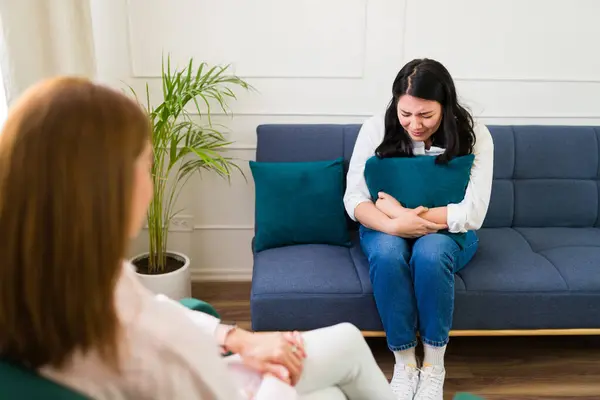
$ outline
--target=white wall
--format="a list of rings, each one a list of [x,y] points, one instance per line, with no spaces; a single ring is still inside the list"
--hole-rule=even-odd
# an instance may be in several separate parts
[[[162,51],[169,52],[182,63],[189,57],[214,63],[232,63],[236,73],[244,77],[258,89],[259,93],[243,94],[233,106],[234,118],[219,116],[219,121],[229,127],[236,144],[232,154],[242,160],[253,159],[255,150],[255,127],[261,123],[292,122],[360,122],[373,113],[382,112],[388,101],[391,84],[399,68],[409,59],[426,56],[437,59],[446,65],[455,78],[460,96],[484,122],[498,124],[600,124],[600,23],[600,0],[506,0],[502,1],[452,0],[92,0],[96,61],[99,79],[121,87],[123,81],[141,89],[147,81],[156,92]],[[181,223],[171,237],[171,248],[189,253],[193,261],[193,274],[196,279],[249,279],[252,265],[250,242],[252,236],[254,197],[252,180],[245,161],[241,161],[250,182],[236,176],[231,186],[211,175],[197,179],[188,186],[184,198],[187,209]],[[135,246],[134,252],[146,248],[143,235]]]

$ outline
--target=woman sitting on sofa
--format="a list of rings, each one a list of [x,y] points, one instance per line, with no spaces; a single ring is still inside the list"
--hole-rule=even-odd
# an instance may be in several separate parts
[[[493,142],[488,130],[483,124],[475,124],[471,116],[458,102],[453,80],[443,64],[429,59],[416,59],[405,65],[394,80],[392,88],[393,97],[384,115],[372,117],[364,123],[359,133],[349,167],[344,203],[349,216],[360,223],[361,246],[368,259],[375,300],[386,334],[389,348],[393,351],[396,361],[391,387],[400,399],[441,400],[445,375],[444,356],[451,326],[454,302],[454,274],[465,266],[475,254],[479,242],[474,231],[481,227],[487,211],[491,191],[493,168]],[[429,201],[441,198],[437,206],[414,203],[409,209],[402,200],[380,188],[393,186],[395,180],[404,180],[404,187],[396,195],[414,200],[421,196]],[[417,330],[424,344],[424,360],[422,368],[418,369],[415,352]],[[455,174],[466,165],[462,183],[450,188],[444,174]],[[441,199],[451,191],[458,201],[444,203]],[[394,165],[403,166],[404,170],[392,170]],[[380,169],[370,172],[369,166]],[[428,170],[437,174],[429,177]],[[370,181],[380,183],[376,188]]]
[[[80,78],[57,78],[34,86],[11,109],[0,137],[0,333],[0,359],[26,367],[97,400],[142,399],[295,399],[298,392],[301,399],[396,399],[358,329],[346,323],[306,333],[252,333],[221,324],[216,318],[188,310],[178,303],[149,292],[138,281],[132,266],[124,260],[129,239],[139,233],[153,192],[150,176],[152,161],[149,120],[140,106],[121,93]],[[218,345],[237,354],[233,357],[221,358]]]

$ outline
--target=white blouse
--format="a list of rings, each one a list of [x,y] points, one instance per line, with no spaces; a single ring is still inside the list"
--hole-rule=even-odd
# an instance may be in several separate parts
[[[490,199],[493,175],[494,144],[490,133],[485,125],[476,122],[474,129],[476,140],[474,147],[474,160],[469,181],[464,198],[460,203],[447,205],[447,223],[450,232],[457,233],[481,228],[487,212]],[[344,205],[349,216],[356,221],[354,210],[360,203],[373,200],[370,195],[364,176],[364,169],[367,160],[375,155],[375,151],[383,140],[385,131],[384,116],[380,115],[369,118],[364,124],[360,130],[356,141],[347,176],[347,187],[344,197]],[[434,146],[426,150],[423,142],[414,142],[413,146],[415,155],[429,155],[436,156],[445,150]]]

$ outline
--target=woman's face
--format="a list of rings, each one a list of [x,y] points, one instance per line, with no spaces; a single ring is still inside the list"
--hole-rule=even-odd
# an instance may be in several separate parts
[[[153,162],[153,157],[152,148],[148,142],[144,149],[135,161],[134,170],[134,183],[132,209],[132,218],[130,230],[130,237],[133,238],[138,234],[145,220],[148,207],[152,198],[153,192],[153,185],[151,177],[151,169]]]
[[[431,137],[438,129],[442,120],[442,105],[436,101],[422,99],[405,94],[399,98],[397,107],[398,117],[401,124],[406,131],[410,136],[412,140],[422,142],[428,142]]]

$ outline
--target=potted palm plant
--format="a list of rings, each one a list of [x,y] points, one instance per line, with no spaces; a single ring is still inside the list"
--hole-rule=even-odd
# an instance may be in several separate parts
[[[168,245],[169,227],[173,219],[181,210],[174,209],[182,188],[194,173],[204,171],[216,173],[224,178],[229,179],[233,170],[240,168],[222,153],[230,143],[211,121],[211,108],[215,107],[228,114],[228,100],[236,98],[231,88],[235,86],[250,90],[250,85],[240,78],[227,73],[228,66],[208,66],[205,62],[195,67],[192,58],[185,68],[171,70],[170,57],[163,61],[161,74],[163,99],[160,104],[152,105],[148,85],[146,85],[146,105],[152,128],[152,143],[154,154],[152,173],[154,188],[153,198],[147,214],[147,223],[149,242],[149,251],[135,257],[130,261],[136,266],[138,275],[147,288],[175,299],[191,296],[190,259],[185,254],[169,251]],[[135,90],[131,89],[137,99]]]

